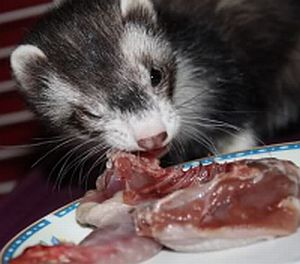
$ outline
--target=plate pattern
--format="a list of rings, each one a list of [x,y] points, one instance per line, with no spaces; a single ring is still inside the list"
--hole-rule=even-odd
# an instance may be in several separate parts
[[[7,245],[3,253],[1,263],[6,264],[8,264],[10,260],[14,257],[16,251],[26,242],[34,235],[54,222],[53,221],[52,219],[47,219],[51,217],[46,215],[45,219],[41,220],[29,227],[21,233],[16,237],[13,240],[9,245]],[[78,207],[79,203],[78,202],[74,202],[70,204],[54,213],[52,214],[56,217],[61,218],[72,212]],[[51,241],[51,243],[46,243],[42,241],[41,242],[42,244],[55,245],[59,244],[59,239],[54,236],[52,236]]]
[[[51,222],[47,220],[41,220],[26,230],[14,239],[14,240],[6,249],[3,255],[1,264],[2,263],[4,264],[8,264],[14,255],[15,251],[23,244],[32,236],[38,232],[42,229],[51,224]]]

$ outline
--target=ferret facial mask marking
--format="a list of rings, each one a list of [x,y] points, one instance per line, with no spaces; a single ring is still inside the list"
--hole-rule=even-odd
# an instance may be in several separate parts
[[[15,78],[32,109],[52,128],[62,134],[98,144],[103,150],[118,149],[129,151],[151,151],[167,147],[170,154],[165,158],[171,164],[193,159],[207,154],[238,150],[258,144],[260,136],[267,135],[279,126],[284,126],[298,116],[298,100],[300,80],[295,72],[300,68],[297,63],[288,61],[299,45],[296,40],[299,35],[299,21],[296,10],[300,10],[299,3],[293,0],[293,10],[290,4],[279,1],[236,1],[232,3],[226,0],[196,1],[173,0],[171,4],[166,0],[81,0],[73,1],[65,0],[47,14],[37,25],[11,56],[11,64]],[[240,16],[249,18],[241,21]],[[246,37],[240,32],[247,32]]]

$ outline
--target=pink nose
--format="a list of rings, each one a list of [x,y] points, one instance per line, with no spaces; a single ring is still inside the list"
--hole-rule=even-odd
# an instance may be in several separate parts
[[[138,140],[138,146],[146,150],[150,150],[162,148],[164,142],[167,137],[167,133],[165,132],[163,132],[159,134],[152,137],[147,138]]]

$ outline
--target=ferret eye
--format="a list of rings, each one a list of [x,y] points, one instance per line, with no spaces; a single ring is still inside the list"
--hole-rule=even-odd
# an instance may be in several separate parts
[[[160,70],[153,68],[152,68],[150,73],[151,83],[152,86],[155,87],[160,84],[160,83],[162,79],[162,72]]]
[[[99,119],[102,117],[100,116],[90,112],[86,112],[86,115],[91,118],[94,119]]]
[[[79,111],[80,114],[90,118],[93,119],[99,119],[102,117],[98,115],[93,113],[88,110],[84,108],[80,108]]]

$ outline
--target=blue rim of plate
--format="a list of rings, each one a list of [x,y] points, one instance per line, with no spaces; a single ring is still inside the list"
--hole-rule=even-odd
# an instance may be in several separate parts
[[[244,151],[236,152],[228,154],[223,154],[218,156],[201,159],[185,163],[181,165],[183,170],[188,170],[192,168],[196,167],[200,165],[205,165],[209,164],[213,162],[220,162],[237,158],[241,158],[249,156],[273,152],[277,152],[300,149],[300,141],[296,141],[298,142],[280,144],[276,145],[272,145],[265,147],[260,147]],[[1,263],[8,264],[14,254],[19,247],[23,244],[32,236],[52,223],[47,219],[45,219],[47,216],[42,219],[36,222],[32,225],[27,228],[16,236],[5,246],[0,255],[1,257]],[[77,200],[56,211],[49,214],[61,218],[67,215],[72,212],[78,207],[79,203]]]
[[[72,212],[77,208],[79,204],[78,200],[73,202],[72,202],[65,206],[49,214],[43,218],[34,223],[22,231],[17,235],[9,242],[8,242],[6,246],[4,246],[3,250],[0,255],[1,257],[1,261],[0,263],[5,264],[9,264],[18,248],[23,244],[31,237],[37,233],[51,224],[51,220],[47,219],[46,219],[49,215],[53,215],[58,218],[61,218]]]

